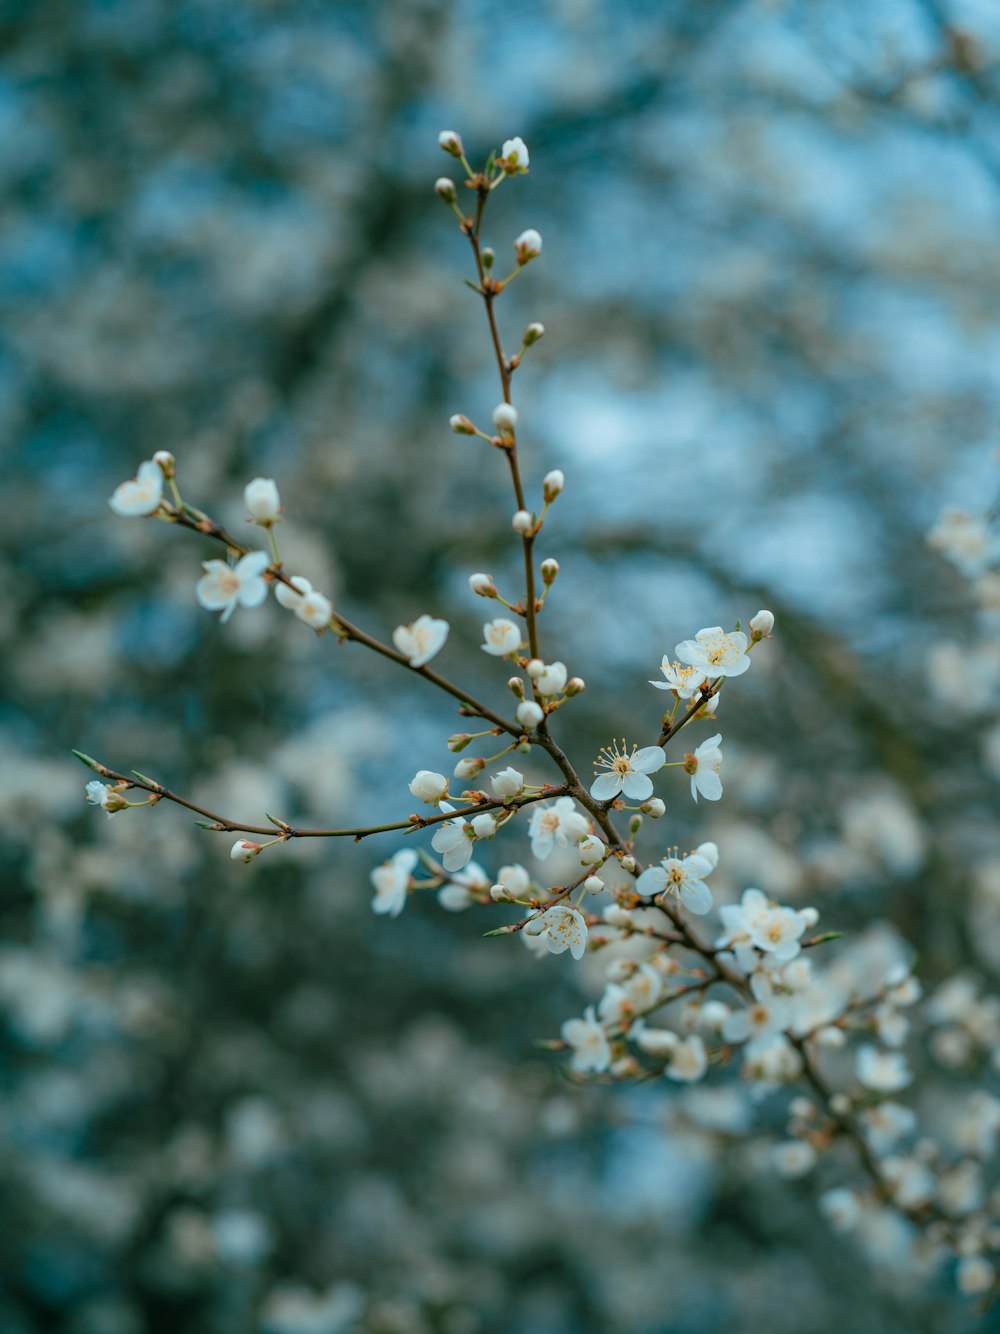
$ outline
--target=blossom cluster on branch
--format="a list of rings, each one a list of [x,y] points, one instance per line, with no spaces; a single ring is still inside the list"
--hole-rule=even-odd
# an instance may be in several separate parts
[[[521,138],[511,138],[477,170],[469,164],[460,135],[445,130],[438,143],[462,171],[459,182],[443,175],[434,185],[470,248],[474,276],[466,281],[482,302],[501,396],[484,427],[464,412],[451,416],[451,430],[499,460],[512,489],[511,529],[523,559],[523,585],[511,590],[485,570],[469,575],[469,592],[504,609],[482,625],[484,683],[508,701],[496,707],[437,670],[447,655],[449,624],[422,607],[383,639],[350,621],[305,574],[283,568],[276,531],[284,517],[277,483],[253,478],[243,491],[249,522],[263,532],[267,549],[250,547],[182,496],[174,456],[161,450],[116,490],[109,504],[120,516],[156,518],[202,535],[225,548],[225,559],[207,559],[193,589],[200,605],[227,620],[238,610],[260,607],[272,589],[279,604],[316,633],[372,650],[457,700],[460,715],[483,726],[448,736],[446,748],[458,757],[450,775],[432,767],[418,769],[408,787],[421,809],[376,826],[307,830],[271,814],[250,825],[204,808],[140,773],[125,774],[80,754],[99,777],[87,782],[86,797],[109,815],[165,800],[193,811],[207,830],[233,834],[232,860],[247,863],[292,839],[401,833],[407,842],[371,871],[374,913],[398,918],[412,895],[431,892],[448,912],[479,908],[500,920],[486,935],[512,936],[536,955],[600,956],[606,961],[604,991],[546,1045],[565,1053],[572,1076],[627,1084],[659,1078],[688,1086],[726,1068],[735,1069],[758,1098],[787,1088],[787,1134],[770,1149],[774,1170],[786,1178],[817,1174],[823,1214],[878,1255],[890,1244],[925,1271],[952,1263],[963,1292],[983,1295],[997,1289],[1000,1252],[1000,1192],[987,1173],[1000,1131],[1000,1099],[980,1088],[963,1101],[950,1144],[923,1135],[913,1110],[899,1099],[914,1079],[912,1061],[922,1032],[933,1054],[996,1072],[1000,1055],[1000,1003],[963,978],[944,984],[921,1010],[922,986],[906,964],[867,978],[825,954],[838,932],[819,933],[815,907],[784,907],[753,886],[717,910],[709,882],[723,854],[712,840],[684,849],[669,840],[669,802],[723,799],[723,737],[715,728],[724,685],[746,673],[776,627],[772,612],[759,609],[744,625],[695,627],[649,676],[649,735],[634,740],[612,737],[595,758],[589,780],[571,757],[573,701],[587,688],[542,634],[544,614],[561,570],[556,558],[537,559],[536,545],[567,482],[562,470],[549,470],[535,493],[523,482],[520,453],[521,415],[511,400],[515,373],[546,330],[536,321],[526,326],[515,354],[505,353],[496,314],[497,300],[543,250],[541,234],[529,227],[513,241],[511,267],[498,277],[496,252],[483,241],[484,216],[494,191],[529,171],[531,157]],[[933,542],[996,599],[986,521],[951,514],[936,528]],[[505,849],[490,871],[480,861],[498,838]],[[505,851],[514,833],[524,840],[522,858]]]

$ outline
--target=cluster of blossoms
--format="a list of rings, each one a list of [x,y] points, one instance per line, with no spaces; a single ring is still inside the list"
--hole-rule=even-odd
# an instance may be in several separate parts
[[[722,685],[750,670],[752,650],[773,635],[775,616],[764,609],[729,631],[715,624],[678,643],[651,684],[668,698],[644,745],[615,739],[600,751],[588,785],[552,733],[555,716],[586,688],[564,661],[542,655],[539,622],[559,573],[558,560],[536,558],[535,543],[566,482],[560,469],[546,473],[535,508],[522,479],[518,452],[519,414],[511,401],[512,376],[545,329],[530,323],[514,356],[504,355],[495,320],[495,300],[542,248],[541,236],[531,228],[514,240],[515,266],[504,279],[493,276],[495,253],[481,240],[484,210],[495,188],[529,170],[529,150],[515,137],[475,172],[455,131],[444,131],[439,146],[462,166],[476,212],[464,214],[454,180],[439,178],[435,192],[454,212],[475,261],[475,287],[488,315],[502,394],[485,431],[463,412],[451,417],[451,429],[504,460],[516,502],[510,525],[524,557],[524,589],[502,591],[491,573],[472,573],[469,591],[506,609],[482,626],[482,652],[503,663],[510,708],[496,711],[428,666],[447,646],[449,623],[426,612],[391,632],[391,646],[349,622],[305,577],[284,573],[274,532],[283,514],[275,482],[258,477],[243,492],[250,522],[266,530],[270,550],[250,550],[180,496],[173,457],[159,453],[115,492],[110,505],[121,515],[158,517],[223,543],[229,559],[205,561],[196,599],[227,621],[237,607],[260,607],[273,584],[278,602],[312,627],[377,651],[447,692],[484,730],[451,735],[446,750],[460,756],[449,776],[432,767],[415,772],[408,791],[422,808],[393,824],[361,829],[305,831],[269,815],[270,826],[245,826],[204,810],[140,775],[125,777],[83,756],[86,763],[114,783],[89,782],[87,797],[110,813],[167,798],[199,813],[206,828],[239,834],[232,860],[249,863],[267,848],[308,835],[365,837],[398,829],[408,842],[371,872],[374,913],[398,918],[411,895],[430,891],[448,912],[481,907],[502,918],[488,936],[516,935],[536,955],[604,956],[604,991],[553,1040],[577,1075],[629,1083],[661,1076],[675,1084],[692,1085],[717,1068],[736,1067],[743,1082],[758,1095],[800,1081],[803,1090],[790,1100],[787,1138],[773,1147],[774,1168],[786,1177],[806,1176],[850,1147],[867,1184],[826,1188],[822,1208],[837,1229],[874,1234],[896,1222],[921,1242],[922,1264],[953,1258],[962,1290],[981,1293],[994,1286],[1000,1244],[999,1197],[989,1195],[982,1170],[1000,1132],[1000,1101],[980,1092],[970,1099],[954,1155],[918,1134],[915,1114],[895,1099],[913,1079],[906,1049],[921,988],[906,966],[884,969],[877,986],[864,990],[837,962],[818,967],[814,952],[834,937],[815,934],[817,910],[781,906],[756,887],[717,908],[708,883],[721,859],[714,841],[684,851],[661,837],[640,848],[644,821],[664,818],[667,802],[655,791],[663,769],[682,768],[694,799],[722,800],[722,734],[710,734],[675,759],[667,759],[678,732],[716,719]],[[996,1066],[1000,1049],[1000,1003],[958,984],[935,995],[928,1010],[936,1058],[957,1069],[980,1055]],[[968,571],[984,579],[987,539],[975,525],[951,517],[941,524],[934,541]],[[524,834],[533,864],[499,857],[493,875],[473,855],[514,828]],[[548,780],[532,772],[536,759],[548,765]],[[142,803],[124,797],[134,787],[148,794]],[[551,858],[557,884],[543,874]]]

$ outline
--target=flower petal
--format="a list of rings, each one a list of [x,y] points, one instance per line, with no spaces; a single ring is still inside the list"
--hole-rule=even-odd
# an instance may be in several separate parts
[[[708,913],[713,903],[713,898],[711,892],[703,882],[697,880],[693,881],[687,881],[682,884],[680,891],[681,902],[692,914],[702,915]]]
[[[638,801],[645,801],[653,792],[653,784],[651,779],[644,773],[639,772],[627,774],[622,781],[622,790],[625,796],[631,800]]]
[[[633,757],[631,762],[634,769],[644,774],[650,774],[658,771],[666,762],[665,754],[662,748],[658,746],[651,746],[640,749]]]
[[[622,791],[622,779],[620,775],[609,771],[597,777],[592,784],[590,791],[591,796],[597,801],[606,801],[615,798]]]

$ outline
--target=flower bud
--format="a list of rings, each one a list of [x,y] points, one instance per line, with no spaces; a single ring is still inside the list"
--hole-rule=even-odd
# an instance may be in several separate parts
[[[514,897],[509,889],[505,885],[497,883],[491,886],[490,891],[490,896],[492,900],[499,902],[509,901]]]
[[[465,749],[469,742],[473,739],[471,734],[465,733],[457,733],[449,737],[447,742],[448,748],[452,753],[457,753]]]
[[[497,598],[497,590],[491,575],[481,572],[476,572],[469,577],[469,585],[472,592],[482,597]]]
[[[451,204],[457,202],[457,191],[454,183],[450,178],[442,177],[436,180],[434,187],[436,194],[445,202]]]
[[[232,860],[247,863],[254,859],[262,850],[260,844],[250,840],[242,839],[233,844],[230,854]]]
[[[637,863],[634,857],[630,855],[625,855],[620,859],[620,863],[623,869],[628,872],[631,873],[635,871]]]
[[[512,434],[518,423],[518,412],[510,403],[501,403],[493,410],[492,419],[498,430],[505,434]]]
[[[534,519],[532,514],[525,510],[519,510],[512,516],[512,526],[515,532],[525,536],[531,533],[534,523]]]
[[[631,814],[629,821],[629,826],[630,836],[634,838],[638,834],[642,827],[643,821],[641,814]]]
[[[507,687],[518,699],[524,699],[524,685],[523,680],[519,677],[511,677],[507,683]]]
[[[467,780],[473,778],[479,774],[485,766],[486,761],[480,757],[468,757],[458,762],[455,767],[454,774],[458,779]]]
[[[436,804],[446,796],[448,791],[448,781],[445,776],[434,771],[419,770],[409,784],[409,790],[412,795],[429,804]]]
[[[256,478],[244,487],[244,500],[249,513],[259,526],[269,526],[280,520],[281,503],[277,485],[273,479]]]
[[[100,807],[110,816],[128,807],[128,801],[122,793],[97,780],[92,780],[85,785],[86,800]]]
[[[527,672],[530,677],[534,679],[541,675],[545,670],[545,664],[541,659],[533,658],[527,663]]]
[[[542,562],[540,567],[543,580],[546,586],[551,586],[558,575],[560,568],[558,561],[552,558],[548,558]]]
[[[520,171],[527,172],[529,165],[529,155],[527,147],[519,136],[512,138],[503,142],[499,163],[508,174],[513,174]]]
[[[640,808],[643,813],[654,819],[661,818],[664,814],[666,809],[665,804],[659,797],[653,797],[649,801],[642,804]]]
[[[607,852],[606,846],[602,840],[594,835],[588,835],[578,844],[578,851],[579,859],[582,865],[593,865],[604,860]]]
[[[601,893],[604,889],[604,882],[598,875],[590,875],[584,882],[584,887],[588,893],[595,895]]]
[[[328,626],[333,613],[332,605],[326,597],[312,589],[309,593],[305,594],[293,609],[295,615],[313,628],[319,630],[324,629]]]
[[[532,322],[527,327],[524,333],[522,340],[525,347],[531,346],[542,338],[545,332],[544,326],[538,322]]]
[[[799,916],[807,928],[812,928],[819,922],[819,911],[810,905],[800,910]]]
[[[559,661],[551,664],[541,664],[541,670],[532,672],[532,663],[529,663],[528,671],[533,677],[538,693],[544,696],[553,696],[561,693],[567,685],[567,673],[565,665]]]
[[[585,681],[579,677],[572,677],[566,684],[565,692],[568,697],[573,697],[583,692],[586,687]]]
[[[478,839],[490,839],[496,834],[497,824],[494,816],[488,813],[482,813],[472,819],[471,824],[474,835]]]
[[[544,717],[544,712],[538,704],[532,701],[525,701],[518,706],[516,713],[519,722],[529,731],[537,727]]]
[[[493,267],[495,259],[495,251],[490,247],[483,247],[481,253],[484,270],[490,271]]]
[[[450,429],[455,433],[465,435],[475,435],[475,427],[471,420],[464,414],[455,414],[450,417],[449,421]]]
[[[539,255],[542,250],[542,237],[536,229],[526,229],[514,242],[515,253],[518,265],[523,266]]]
[[[524,775],[512,767],[508,767],[493,776],[491,783],[495,796],[502,799],[519,795],[524,786]]]
[[[445,130],[439,133],[438,140],[439,147],[444,151],[459,159],[463,154],[464,150],[461,138],[458,133],[452,130]]]
[[[170,451],[164,450],[158,450],[153,455],[153,460],[159,467],[165,479],[171,479],[175,477],[176,464],[175,457]]]
[[[701,1008],[700,1015],[701,1026],[711,1031],[721,1031],[722,1027],[730,1013],[730,1008],[725,1003],[713,999],[705,1002]]]
[[[549,472],[543,480],[543,496],[546,503],[551,503],[563,491],[565,484],[564,473],[557,468]]]
[[[775,618],[771,611],[762,609],[755,614],[749,621],[749,627],[752,633],[753,643],[769,636],[773,630]]]
[[[830,1099],[830,1109],[835,1115],[842,1116],[849,1115],[851,1111],[852,1107],[851,1099],[844,1093],[835,1093]]]

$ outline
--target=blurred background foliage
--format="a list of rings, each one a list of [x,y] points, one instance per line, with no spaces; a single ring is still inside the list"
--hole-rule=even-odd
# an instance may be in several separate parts
[[[542,230],[546,251],[499,304],[511,351],[528,319],[549,331],[516,377],[529,484],[559,465],[570,479],[539,544],[564,567],[544,617],[545,644],[589,683],[557,728],[582,771],[610,733],[649,738],[662,700],[645,683],[681,637],[772,606],[780,633],[719,708],[729,782],[718,809],[693,808],[677,778],[662,833],[682,845],[717,838],[728,894],[754,883],[852,932],[884,920],[910,941],[930,979],[1000,964],[1000,843],[994,823],[996,638],[968,670],[964,647],[980,634],[965,583],[925,542],[943,503],[990,504],[1000,403],[1000,14],[987,0],[557,0],[542,4],[415,0],[9,0],[0,17],[0,421],[4,466],[3,886],[0,1327],[5,1334],[339,1334],[782,1331],[958,1331],[982,1326],[948,1291],[871,1270],[816,1217],[810,1190],[764,1172],[736,1092],[576,1089],[532,1043],[581,1008],[598,975],[482,936],[483,920],[415,902],[397,923],[370,914],[368,871],[399,844],[293,845],[244,868],[174,808],[105,818],[84,807],[72,745],[256,823],[265,810],[329,824],[406,816],[413,770],[446,767],[452,707],[356,647],[318,641],[273,604],[221,626],[192,596],[208,545],[155,523],[112,521],[105,497],[158,447],[175,452],[185,495],[238,529],[245,480],[275,476],[285,504],[282,555],[375,634],[430,610],[453,624],[442,667],[504,707],[503,669],[478,652],[484,605],[467,592],[470,569],[518,578],[502,460],[446,430],[452,411],[486,420],[498,393],[480,308],[460,282],[469,262],[452,216],[433,195],[439,128],[458,128],[475,162],[513,133],[530,145],[532,173],[497,192],[487,236],[502,257],[525,225]]]

